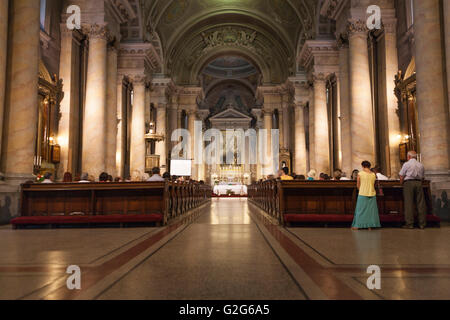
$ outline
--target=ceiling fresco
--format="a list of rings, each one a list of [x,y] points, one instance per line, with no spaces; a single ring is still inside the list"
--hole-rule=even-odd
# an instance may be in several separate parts
[[[295,57],[300,43],[313,36],[316,1],[312,0],[141,0],[142,14],[144,18],[145,29],[151,37],[151,41],[157,40],[160,46],[164,62],[164,73],[170,75],[176,83],[181,85],[194,84],[199,84],[201,73],[210,62],[222,56],[238,56],[250,62],[261,72],[263,83],[281,83],[296,71],[296,61]]]

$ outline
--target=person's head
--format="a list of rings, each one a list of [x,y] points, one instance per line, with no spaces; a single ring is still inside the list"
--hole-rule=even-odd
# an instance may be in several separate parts
[[[380,166],[376,165],[373,169],[372,167],[372,172],[374,172],[376,174],[381,173],[381,169]]]
[[[417,160],[418,158],[417,152],[415,151],[409,151],[408,154],[408,160],[415,159]]]
[[[371,169],[372,166],[370,162],[368,161],[363,161],[361,165],[363,167],[361,168],[367,169]]]
[[[44,174],[44,179],[47,180],[51,180],[53,176],[52,173],[48,172]]]
[[[140,171],[138,170],[134,170],[131,177],[131,181],[134,182],[138,182],[142,181],[142,175]]]
[[[108,182],[113,182],[114,180],[112,176],[110,175],[108,175],[107,183]]]
[[[63,180],[64,183],[69,183],[73,181],[72,174],[70,172],[66,172],[64,175]]]
[[[104,172],[100,174],[99,178],[99,182],[107,182],[108,180],[108,176],[110,176],[106,173]]]
[[[352,173],[352,177],[351,175],[352,180],[357,180],[358,174],[359,174],[359,170],[355,169]]]
[[[279,169],[281,170],[278,170],[277,175],[277,177],[282,177],[284,174],[283,170]]]
[[[160,168],[158,167],[154,167],[152,170],[152,175],[160,175]]]
[[[87,173],[83,173],[80,178],[80,181],[89,181],[89,174]]]
[[[324,174],[324,180],[326,181],[330,181],[331,179],[331,178],[328,174]]]
[[[162,177],[165,179],[170,180],[171,177],[169,172],[165,172]]]
[[[324,173],[320,173],[319,178],[321,181],[327,180],[324,178],[326,178],[326,174]]]
[[[315,179],[317,174],[317,172],[313,169],[314,170],[310,170],[307,175],[309,177],[307,178],[311,178]]]
[[[114,182],[118,182],[116,183],[121,182],[122,182],[120,177],[116,177],[114,180]]]
[[[335,180],[340,180],[342,177],[342,171],[340,169],[336,169],[334,172],[333,176]]]

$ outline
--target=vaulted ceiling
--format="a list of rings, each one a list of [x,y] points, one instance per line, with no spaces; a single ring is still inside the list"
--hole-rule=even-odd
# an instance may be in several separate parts
[[[316,0],[142,0],[141,9],[146,31],[153,42],[158,43],[165,64],[161,72],[171,76],[177,84],[199,84],[200,76],[206,66],[219,57],[227,56],[242,57],[260,70],[262,75],[262,81],[266,83],[280,83],[296,72],[296,55],[300,44],[313,36],[316,7]]]

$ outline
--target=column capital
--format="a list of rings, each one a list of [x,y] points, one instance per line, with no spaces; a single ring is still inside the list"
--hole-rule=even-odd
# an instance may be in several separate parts
[[[98,24],[94,23],[96,24],[84,25],[82,27],[82,32],[88,36],[90,40],[94,39],[98,39],[102,40],[109,41],[111,40],[111,36],[109,31],[107,25],[103,24]]]
[[[149,82],[148,79],[147,75],[130,75],[129,78],[133,85],[138,86],[147,86]]]
[[[186,110],[186,115],[187,113],[188,117],[197,116],[197,110],[189,109],[190,110]]]
[[[324,73],[320,72],[316,72],[318,73],[312,73],[312,79],[314,83],[319,82],[325,82],[329,74]]]
[[[272,110],[262,110],[262,116],[264,117],[269,116],[273,116],[274,111]]]
[[[348,33],[342,33],[338,35],[337,36],[336,44],[339,50],[343,49],[347,49],[349,48]]]
[[[366,21],[360,20],[349,20],[347,24],[347,30],[349,37],[356,36],[366,36],[368,32],[367,24]]]
[[[295,106],[295,109],[300,110],[298,109],[302,110],[307,108],[308,102],[306,101],[302,101],[300,102],[296,102],[294,106]]]
[[[395,18],[390,18],[388,19],[383,19],[382,23],[385,33],[390,34],[396,34],[397,32],[397,19]]]

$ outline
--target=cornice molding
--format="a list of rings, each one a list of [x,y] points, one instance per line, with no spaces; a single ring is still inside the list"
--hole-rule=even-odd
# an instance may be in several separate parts
[[[303,67],[308,68],[312,65],[313,59],[320,56],[335,56],[338,52],[338,48],[335,40],[309,40],[305,42],[305,43],[300,54],[300,62]]]

